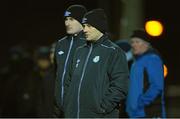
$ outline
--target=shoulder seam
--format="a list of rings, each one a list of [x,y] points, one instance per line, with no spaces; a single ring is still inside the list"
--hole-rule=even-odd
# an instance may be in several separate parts
[[[57,41],[60,42],[66,39],[68,37],[66,36]]]
[[[102,47],[109,48],[115,50],[116,48],[112,46],[110,46],[110,47],[103,44],[101,44]]]

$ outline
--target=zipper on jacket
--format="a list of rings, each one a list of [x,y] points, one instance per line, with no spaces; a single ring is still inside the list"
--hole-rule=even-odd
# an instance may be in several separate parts
[[[64,89],[64,79],[66,72],[67,65],[69,58],[70,53],[72,48],[74,38],[72,37],[70,44],[70,45],[67,56],[65,61],[63,73],[61,81],[61,106],[63,103]]]
[[[84,77],[85,71],[87,66],[88,60],[89,62],[89,57],[90,57],[92,50],[92,46],[93,48],[92,44],[91,44],[89,52],[86,58],[85,64],[84,65],[81,77],[78,89],[78,95],[77,99],[78,97],[77,102],[78,106],[77,109],[78,107],[77,114],[77,118],[79,118],[80,108],[80,93],[82,81]]]

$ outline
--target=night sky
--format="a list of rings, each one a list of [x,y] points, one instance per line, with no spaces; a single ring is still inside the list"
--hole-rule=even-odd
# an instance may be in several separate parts
[[[178,80],[180,77],[178,74],[180,66],[180,62],[179,64],[180,59],[179,47],[179,35],[180,19],[180,14],[178,14],[178,12],[180,9],[178,4],[177,2],[179,1],[174,1],[158,0],[146,0],[145,7],[146,20],[150,19],[154,19],[158,20],[162,22],[164,26],[164,32],[161,36],[157,38],[158,40],[154,45],[156,46],[161,53],[164,59],[164,61],[167,65],[169,70],[168,78],[167,79],[174,84],[176,84],[179,82]]]
[[[2,4],[3,12],[3,17],[4,22],[2,23],[4,27],[5,34],[5,38],[1,39],[1,43],[0,45],[1,49],[0,53],[1,53],[2,61],[6,60],[7,58],[8,49],[15,45],[22,44],[32,49],[38,46],[43,45],[49,45],[56,40],[58,36],[64,36],[65,34],[64,22],[62,16],[65,10],[69,5],[74,4],[82,4],[86,6],[88,10],[98,7],[97,0],[47,0],[8,0]],[[179,77],[178,74],[178,69],[180,68],[179,48],[179,43],[178,45],[179,35],[180,19],[179,8],[178,1],[156,0],[144,0],[144,5],[145,21],[151,19],[155,19],[159,20],[163,23],[165,28],[164,32],[161,36],[155,39],[158,39],[156,43],[154,43],[158,50],[160,51],[169,70],[168,79],[172,81],[172,83],[176,83]]]

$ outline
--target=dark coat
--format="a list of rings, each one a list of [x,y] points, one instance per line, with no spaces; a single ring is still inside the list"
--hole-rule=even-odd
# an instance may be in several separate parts
[[[69,35],[62,38],[56,43],[55,52],[54,57],[55,55],[55,62],[56,72],[55,89],[55,107],[57,115],[58,115],[59,112],[62,111],[63,100],[64,96],[64,80],[67,78],[65,78],[69,69],[69,65],[71,61],[74,54],[76,48],[86,43],[85,42],[84,36],[82,31],[77,36],[73,35]]]
[[[118,109],[119,104],[122,100],[126,98],[128,87],[129,78],[128,65],[125,57],[125,53],[117,46],[109,40],[107,36],[103,35],[99,40],[94,43],[88,43],[81,47],[76,50],[71,69],[68,76],[69,76],[65,83],[65,87],[66,91],[64,108],[65,110],[65,117],[72,118],[78,117],[82,118],[89,117],[87,118],[96,117],[119,117],[118,112],[119,113]]]

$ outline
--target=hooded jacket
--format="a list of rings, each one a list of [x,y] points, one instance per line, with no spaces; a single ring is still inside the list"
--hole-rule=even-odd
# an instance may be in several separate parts
[[[64,107],[65,111],[65,117],[72,118],[108,117],[118,117],[118,110],[119,110],[118,106],[121,101],[126,98],[128,86],[129,79],[128,78],[129,74],[128,67],[126,59],[125,54],[119,47],[110,41],[106,35],[104,35],[97,41],[93,43],[89,42],[76,50],[73,60],[70,72],[69,73],[68,78],[65,83],[65,87],[66,91]]]

